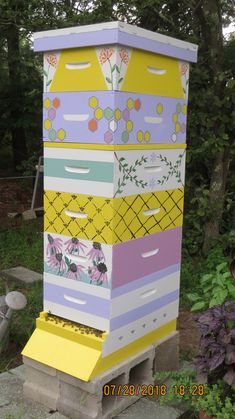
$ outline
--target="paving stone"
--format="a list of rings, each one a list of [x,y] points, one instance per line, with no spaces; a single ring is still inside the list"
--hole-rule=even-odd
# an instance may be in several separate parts
[[[133,404],[120,414],[112,419],[135,419],[139,418],[150,419],[175,419],[179,417],[181,412],[176,409],[171,407],[161,406],[156,402],[154,402],[148,399],[143,398]]]
[[[43,275],[34,271],[28,269],[21,266],[17,266],[19,267],[16,267],[0,271],[0,277],[1,277],[6,280],[10,280],[21,281],[25,283],[33,283],[38,281],[42,281],[43,277]]]

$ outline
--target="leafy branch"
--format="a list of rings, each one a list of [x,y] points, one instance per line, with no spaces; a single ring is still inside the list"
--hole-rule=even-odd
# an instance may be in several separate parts
[[[118,188],[114,195],[114,198],[117,194],[121,194],[123,192],[123,188],[126,186],[126,182],[129,181],[135,183],[136,186],[139,187],[145,188],[148,184],[148,183],[143,181],[143,180],[137,178],[137,176],[135,173],[138,167],[142,166],[143,164],[147,162],[148,158],[144,156],[143,156],[139,159],[137,159],[133,165],[129,166],[125,158],[123,156],[119,159],[116,153],[116,151],[114,154],[119,164],[119,170],[122,174],[122,177],[118,179]]]
[[[175,175],[177,182],[184,186],[184,185],[181,178],[181,174],[179,168],[181,165],[183,157],[185,153],[185,149],[182,154],[179,154],[178,158],[174,166],[171,161],[168,161],[166,157],[161,155],[161,153],[158,157],[162,163],[164,163],[169,169],[168,173],[162,177],[162,179],[157,181],[158,184],[162,185],[168,181],[173,175]]]

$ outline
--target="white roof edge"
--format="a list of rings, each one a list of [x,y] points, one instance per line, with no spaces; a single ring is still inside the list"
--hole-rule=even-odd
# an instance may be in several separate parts
[[[67,28],[44,31],[34,33],[34,40],[39,39],[50,37],[54,37],[68,35],[90,32],[94,32],[103,30],[108,29],[118,29],[123,32],[151,40],[160,42],[166,44],[196,52],[199,47],[195,44],[194,44],[171,37],[157,33],[129,24],[119,21],[114,21],[112,22],[108,22],[97,24],[84,25],[75,27],[71,27]]]

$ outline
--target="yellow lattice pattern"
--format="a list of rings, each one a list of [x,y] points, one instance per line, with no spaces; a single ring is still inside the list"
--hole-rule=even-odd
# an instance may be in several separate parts
[[[120,198],[108,198],[76,194],[64,193],[46,190],[44,196],[45,218],[44,216],[45,231],[109,244],[113,244],[130,240],[173,228],[182,226],[184,188],[136,195]],[[67,215],[65,211],[87,214],[86,218],[78,218],[74,216]],[[145,215],[144,212],[153,209],[157,211],[151,215]]]

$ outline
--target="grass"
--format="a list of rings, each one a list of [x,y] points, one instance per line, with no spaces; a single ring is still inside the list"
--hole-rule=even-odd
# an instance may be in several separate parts
[[[18,227],[10,228],[6,225],[0,226],[0,270],[9,268],[20,265],[39,272],[43,272],[43,237],[42,233],[43,229],[42,222],[42,218],[37,218],[39,219],[24,222]]]
[[[0,227],[0,270],[9,268],[20,265],[39,272],[43,271],[43,246],[42,223],[42,219],[38,219],[28,222],[23,222],[18,228],[10,228],[5,225]],[[38,282],[28,285],[21,282],[11,281],[9,284],[10,290],[18,290],[27,296],[27,305],[22,311],[14,312],[10,328],[10,345],[8,351],[1,354],[0,361],[0,372],[6,371],[20,363],[20,358],[19,354],[31,335],[35,325],[35,320],[42,308],[43,297],[42,296],[42,283]],[[5,283],[0,276],[0,295],[5,294]]]

